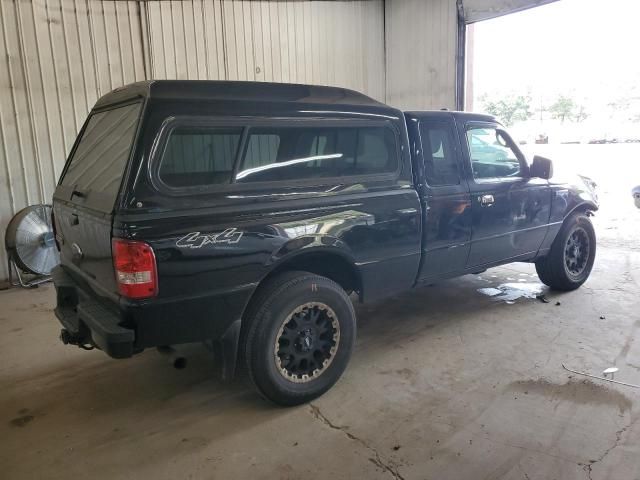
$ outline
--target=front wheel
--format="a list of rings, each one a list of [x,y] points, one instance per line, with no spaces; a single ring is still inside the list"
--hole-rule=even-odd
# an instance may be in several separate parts
[[[287,272],[271,279],[263,286],[245,319],[248,323],[244,347],[247,370],[252,381],[263,396],[277,404],[289,406],[308,402],[321,395],[335,384],[345,369],[353,349],[356,331],[355,314],[352,304],[344,289],[328,278],[305,272]]]
[[[568,291],[576,289],[586,281],[590,274],[594,263],[596,251],[596,238],[593,226],[588,216],[583,213],[576,213],[567,218],[553,243],[548,255],[544,258],[536,261],[536,270],[542,282],[554,289]]]

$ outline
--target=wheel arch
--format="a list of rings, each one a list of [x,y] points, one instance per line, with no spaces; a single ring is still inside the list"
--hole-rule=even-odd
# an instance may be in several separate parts
[[[287,255],[274,262],[268,272],[260,281],[258,287],[278,274],[288,271],[304,271],[327,277],[335,282],[348,292],[357,292],[360,298],[362,297],[362,282],[361,273],[357,267],[354,259],[348,253],[337,247],[317,247],[313,248],[307,248]]]
[[[562,217],[555,217],[554,221],[549,226],[548,231],[533,261],[537,261],[546,257],[556,239],[567,222],[575,213],[583,213],[592,216],[593,212],[598,210],[598,206],[595,202],[588,200],[584,200],[578,203],[570,209],[567,209],[564,213]]]
[[[599,209],[598,205],[594,202],[590,201],[584,201],[571,209],[571,210],[567,211],[563,219],[563,223],[572,215],[575,213],[584,213],[590,216]]]

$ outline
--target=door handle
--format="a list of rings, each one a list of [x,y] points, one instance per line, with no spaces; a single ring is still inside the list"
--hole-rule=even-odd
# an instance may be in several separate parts
[[[396,210],[396,213],[401,217],[412,217],[418,213],[418,210],[415,208],[404,208],[406,209],[402,209]]]
[[[481,205],[482,206],[489,207],[493,205],[495,201],[493,195],[488,194],[484,195],[483,195],[478,198]]]
[[[71,218],[70,223],[72,226],[75,226],[79,224],[79,218],[77,214],[71,214]]]

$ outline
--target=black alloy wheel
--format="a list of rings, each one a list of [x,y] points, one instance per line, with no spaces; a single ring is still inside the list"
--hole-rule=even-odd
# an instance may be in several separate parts
[[[340,327],[336,315],[332,309],[324,303],[316,302],[309,302],[298,307],[286,317],[279,331],[274,349],[276,363],[282,376],[292,382],[301,383],[310,381],[316,378],[326,371],[335,357],[339,345],[340,335]]]

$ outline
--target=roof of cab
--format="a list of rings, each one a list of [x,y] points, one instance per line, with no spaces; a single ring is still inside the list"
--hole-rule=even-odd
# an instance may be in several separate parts
[[[206,101],[214,100],[261,101],[339,106],[360,107],[374,107],[378,109],[385,109],[397,116],[397,110],[356,91],[335,87],[297,84],[239,81],[178,80],[154,80],[134,83],[116,89],[100,98],[94,108],[101,108],[128,100],[137,97],[156,99]]]
[[[453,117],[458,120],[465,121],[495,122],[498,120],[492,115],[477,113],[459,111],[439,110],[426,110],[424,111],[408,111],[404,113],[408,116],[415,118],[423,118],[427,117],[432,118],[448,118]]]

